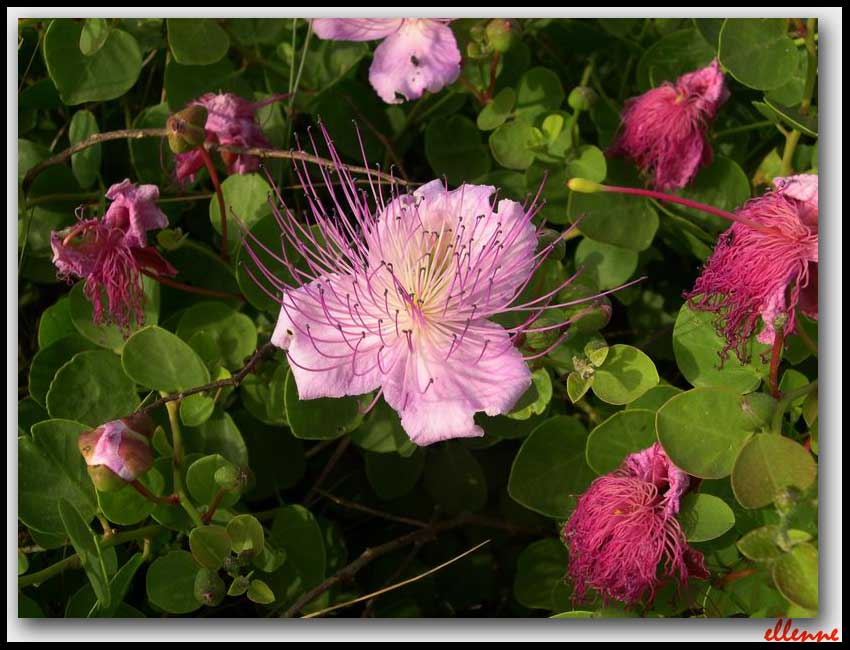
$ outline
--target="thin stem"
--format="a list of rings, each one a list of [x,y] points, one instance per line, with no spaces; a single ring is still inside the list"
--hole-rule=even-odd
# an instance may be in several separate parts
[[[184,452],[182,437],[179,420],[179,401],[171,401],[166,403],[167,410],[172,432],[173,466],[173,479],[175,492],[179,497],[181,505],[190,517],[197,527],[204,524],[198,511],[190,500],[183,484],[182,467]]]
[[[155,495],[151,492],[142,484],[137,480],[130,482],[130,486],[146,499],[156,504],[169,505],[175,505],[179,503],[179,495],[175,493],[173,494],[161,497]]]
[[[220,212],[221,237],[222,237],[220,253],[221,259],[226,262],[229,258],[227,236],[227,215],[220,182],[215,166],[209,153],[205,147],[198,147],[204,162],[206,168],[210,175],[218,201]]]
[[[245,301],[244,295],[218,291],[190,285],[142,269],[142,273],[151,278],[164,285],[190,293],[201,295],[234,300]]]
[[[818,379],[812,382],[794,390],[787,392],[778,403],[772,419],[771,428],[772,432],[777,435],[781,434],[782,428],[782,423],[785,413],[791,406],[793,402],[802,397],[806,396],[818,387]]]
[[[305,497],[305,505],[310,506],[316,498],[314,496],[322,485],[327,477],[336,465],[350,444],[351,440],[350,436],[344,436],[341,440],[322,470],[314,485]]]
[[[717,139],[727,136],[759,129],[772,127],[774,123],[769,120],[766,120],[714,132],[712,138]]]
[[[787,132],[780,171],[780,176],[790,176],[793,172],[793,156],[801,136],[801,132],[796,129]]]
[[[219,488],[214,497],[207,510],[202,517],[203,524],[208,524],[212,519],[224,496],[227,491],[224,487],[219,487]]]
[[[422,528],[429,526],[427,522],[415,519],[408,518],[377,510],[335,495],[318,488],[313,488],[316,492],[340,506],[349,509],[365,513],[369,515],[415,527]]]
[[[780,399],[779,382],[778,376],[784,343],[784,329],[780,327],[775,332],[770,365],[770,373],[769,377],[771,394],[776,399]]]

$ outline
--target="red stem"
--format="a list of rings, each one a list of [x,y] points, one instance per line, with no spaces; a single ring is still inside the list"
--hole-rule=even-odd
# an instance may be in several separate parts
[[[173,494],[162,497],[158,497],[152,493],[137,480],[135,480],[129,483],[138,493],[148,500],[157,504],[174,505],[179,504],[180,500],[178,494]]]
[[[198,148],[201,153],[205,166],[209,173],[216,193],[220,210],[221,220],[221,234],[222,238],[220,256],[223,261],[228,261],[229,257],[228,253],[227,238],[227,226],[226,211],[220,182],[212,159],[209,153],[203,145]]]
[[[217,492],[215,496],[206,513],[201,517],[203,524],[209,524],[213,517],[225,493],[224,487],[220,487]]]
[[[205,288],[192,286],[157,274],[142,270],[143,274],[157,281],[166,286],[188,292],[206,296],[243,301],[246,299],[241,294],[237,294],[225,292],[221,292]]]
[[[772,396],[777,400],[781,397],[778,378],[782,352],[784,345],[784,328],[778,328],[775,333],[775,337],[773,345],[770,367],[770,388]]]

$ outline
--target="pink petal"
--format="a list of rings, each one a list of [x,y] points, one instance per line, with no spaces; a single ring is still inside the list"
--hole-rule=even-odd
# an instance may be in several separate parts
[[[127,244],[131,247],[142,247],[146,245],[146,231],[167,227],[169,218],[158,208],[159,188],[155,185],[145,185],[137,186],[128,180],[112,185],[106,193],[106,197],[112,201],[103,218],[104,225],[111,228],[120,228],[126,232]]]
[[[511,343],[504,329],[488,321],[479,321],[469,327],[460,344],[455,346],[447,359],[447,352],[452,346],[451,333],[435,328],[415,333],[414,353],[405,353],[384,378],[384,397],[387,403],[401,414],[402,425],[412,441],[419,445],[427,445],[446,439],[482,436],[484,431],[474,423],[474,413],[482,411],[492,416],[508,412],[531,383],[531,374],[520,353]],[[460,328],[455,333],[460,337]]]
[[[399,30],[389,36],[376,48],[369,76],[370,81],[381,98],[388,103],[396,103],[421,97],[424,91],[437,92],[445,86],[454,82],[460,73],[461,56],[452,31],[448,26],[438,21],[425,19],[406,19]]]
[[[204,166],[203,156],[199,149],[194,149],[188,152],[175,154],[175,173],[177,181],[182,185],[193,182],[198,171],[200,171]]]
[[[313,31],[319,38],[327,40],[360,41],[366,41],[382,39],[396,32],[404,21],[404,19],[334,18],[319,18],[312,20]]]
[[[817,228],[818,222],[818,176],[814,174],[800,174],[789,177],[775,178],[773,182],[779,193],[801,202],[801,218],[806,225]]]
[[[295,378],[300,399],[362,395],[380,387],[382,375],[376,357],[382,345],[379,337],[365,328],[348,307],[345,297],[352,294],[352,278],[345,276],[327,276],[291,291],[287,291],[271,341],[276,346],[286,350],[292,372]],[[368,323],[372,332],[378,326]]]

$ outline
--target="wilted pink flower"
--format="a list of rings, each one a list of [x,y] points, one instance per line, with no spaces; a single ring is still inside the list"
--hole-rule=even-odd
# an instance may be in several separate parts
[[[93,321],[97,324],[111,319],[124,329],[128,330],[131,320],[141,324],[144,318],[143,308],[144,296],[141,274],[147,272],[162,276],[176,276],[176,271],[152,246],[147,246],[146,231],[167,226],[168,220],[156,205],[159,193],[155,185],[137,186],[126,180],[110,187],[106,196],[113,200],[102,219],[81,219],[72,227],[51,233],[52,260],[60,277],[71,281],[75,278],[85,279],[84,293],[93,306]]]
[[[253,102],[231,93],[220,94],[208,93],[190,104],[204,107],[208,111],[205,125],[206,141],[222,145],[249,148],[256,147],[265,148],[271,146],[257,120],[256,112],[263,106],[280,100],[282,96],[277,95],[259,102]],[[183,183],[193,181],[196,173],[205,165],[202,153],[198,148],[187,152],[175,154],[177,181]],[[260,158],[256,156],[221,151],[221,156],[229,174],[245,174],[259,170]]]
[[[134,481],[152,467],[154,458],[149,439],[153,430],[153,423],[146,417],[138,415],[111,421],[80,435],[78,439],[79,450],[86,462],[90,474],[97,488],[103,491],[119,488],[126,482]]]
[[[693,309],[712,312],[716,315],[716,328],[728,340],[723,355],[733,349],[741,360],[747,359],[747,341],[758,330],[760,318],[764,324],[757,337],[760,342],[770,344],[774,342],[776,329],[781,328],[785,336],[795,329],[797,309],[815,319],[818,315],[818,229],[817,176],[805,174],[775,180],[776,190],[749,201],[734,214],[764,227],[757,229],[743,223],[736,223],[720,236],[714,252],[707,262],[693,289],[687,296]]]
[[[564,528],[564,539],[570,553],[568,573],[574,584],[574,598],[581,602],[589,588],[597,591],[605,601],[612,599],[631,605],[646,596],[651,600],[663,577],[677,577],[682,585],[690,578],[704,578],[708,576],[701,553],[688,546],[676,516],[680,508],[681,498],[689,486],[689,476],[673,465],[659,444],[629,456],[617,470],[596,479],[579,499],[576,508]]]
[[[302,259],[297,266],[286,251],[272,251],[246,235],[247,250],[273,288],[268,293],[282,305],[272,342],[286,351],[301,399],[363,394],[380,389],[387,403],[400,413],[403,427],[414,442],[423,446],[443,439],[484,435],[472,418],[480,410],[492,415],[508,412],[530,384],[530,373],[515,343],[523,332],[564,329],[564,321],[536,329],[529,324],[551,305],[556,295],[570,280],[539,298],[522,303],[518,297],[558,240],[538,250],[538,232],[530,222],[536,210],[506,199],[497,200],[492,186],[464,185],[451,191],[435,180],[407,194],[392,184],[387,192],[369,176],[373,206],[342,164],[324,128],[335,173],[319,167],[330,202],[323,203],[304,166],[297,171],[307,191],[310,223],[301,223],[285,205],[272,207],[283,234]],[[257,246],[286,266],[296,281],[294,288],[263,266],[251,246]],[[508,311],[528,316],[521,325],[506,330],[491,319]],[[535,356],[543,356],[563,339],[562,335],[550,348]]]
[[[718,61],[714,60],[708,67],[681,76],[674,84],[668,82],[626,102],[622,117],[622,131],[611,149],[614,154],[621,154],[633,159],[642,172],[654,174],[653,183],[657,189],[672,189],[684,187],[695,177],[700,164],[710,164],[713,154],[706,133],[720,106],[729,97]]]
[[[456,80],[460,73],[461,55],[452,31],[444,19],[406,19],[328,18],[312,20],[313,30],[319,38],[332,40],[361,41],[385,39],[376,49],[369,74],[370,81],[380,97],[386,102],[392,104],[421,97],[425,90],[435,93]]]

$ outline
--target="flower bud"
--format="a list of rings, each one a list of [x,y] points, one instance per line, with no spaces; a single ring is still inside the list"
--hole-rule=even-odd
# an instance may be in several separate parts
[[[526,337],[526,341],[529,347],[534,350],[545,350],[554,344],[561,335],[561,327],[554,327],[564,323],[563,313],[554,311],[544,313],[537,318],[530,327]]]
[[[486,33],[488,41],[491,47],[498,52],[503,53],[510,48],[512,37],[510,21],[502,18],[496,18],[487,23],[486,29]]]
[[[137,414],[123,419],[108,422],[93,430],[85,432],[78,437],[79,450],[86,462],[89,474],[96,488],[100,491],[114,491],[135,480],[150,469],[155,459],[149,441],[154,425],[147,416]]]
[[[568,103],[574,110],[585,111],[589,110],[595,103],[597,99],[597,96],[593,89],[586,86],[579,86],[572,90],[568,98]]]
[[[225,584],[215,571],[205,568],[201,568],[196,575],[194,585],[194,595],[197,600],[204,605],[211,607],[218,606],[224,599],[226,592]]]
[[[174,153],[185,153],[203,144],[206,136],[205,127],[207,115],[207,110],[204,106],[192,105],[168,117],[167,124],[169,146]]]

